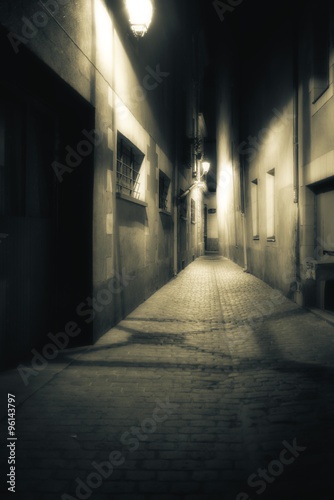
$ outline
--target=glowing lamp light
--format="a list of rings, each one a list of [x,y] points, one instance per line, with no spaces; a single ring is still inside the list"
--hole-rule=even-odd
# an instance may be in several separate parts
[[[204,161],[203,163],[202,161],[203,175],[204,175],[208,173],[210,169],[210,163],[206,161]]]
[[[126,0],[126,6],[128,11],[129,17],[129,21],[134,35],[138,38],[143,37],[147,32],[152,20],[153,12],[153,8],[152,4],[150,0]]]
[[[205,190],[206,190],[207,187],[205,182],[201,181],[198,181],[196,184],[198,188]]]

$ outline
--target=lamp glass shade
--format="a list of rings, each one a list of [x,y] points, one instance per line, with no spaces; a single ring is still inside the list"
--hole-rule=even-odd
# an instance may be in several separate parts
[[[152,4],[150,0],[126,0],[126,6],[128,11],[131,28],[135,36],[139,37],[143,37],[147,32],[152,20],[153,10]]]
[[[202,162],[203,173],[206,174],[209,172],[210,168],[210,163],[206,161]]]

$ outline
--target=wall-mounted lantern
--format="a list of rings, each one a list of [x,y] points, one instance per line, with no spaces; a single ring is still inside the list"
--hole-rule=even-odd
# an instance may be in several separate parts
[[[153,12],[153,6],[151,0],[126,0],[126,6],[128,11],[129,17],[129,22],[133,33],[135,37],[140,38],[144,36],[147,32],[152,20]]]
[[[209,172],[211,164],[207,161],[202,161],[202,170],[203,172],[201,176],[183,193],[178,198],[178,199],[182,199],[183,198],[189,194],[193,188],[197,187],[206,190],[207,188],[206,182],[202,182],[202,178]]]
[[[205,175],[209,172],[210,168],[210,163],[207,161],[203,161],[202,163],[203,175]]]

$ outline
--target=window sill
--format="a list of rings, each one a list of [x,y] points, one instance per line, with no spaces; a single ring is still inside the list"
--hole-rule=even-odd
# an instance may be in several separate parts
[[[334,95],[334,63],[330,67],[329,79],[328,86],[324,85],[321,93],[315,98],[315,87],[313,77],[310,81],[309,89],[310,101],[310,108],[312,109],[311,114],[313,117]]]
[[[192,222],[190,223],[195,225],[196,223],[196,221],[190,221]]]
[[[260,237],[258,236],[253,236],[253,241],[259,241],[260,239]]]
[[[334,94],[334,87],[333,83],[331,83],[328,88],[324,90],[322,94],[317,97],[317,99],[314,99],[313,92],[310,93],[310,99],[311,101],[312,111],[311,113],[313,117],[329,100]]]
[[[276,242],[276,238],[273,236],[274,237],[269,237],[267,238],[267,242]]]
[[[324,88],[317,89],[313,88],[312,103],[313,105],[317,103],[329,89],[330,87],[329,83],[328,85],[323,87]]]
[[[169,216],[172,216],[171,212],[168,211],[163,209],[159,208],[159,213]]]
[[[116,198],[124,200],[144,207],[147,207],[148,205],[147,203],[140,200],[134,198],[128,195],[123,194],[119,193],[116,193]]]
[[[188,221],[188,218],[186,217],[180,216],[180,219],[184,221]]]

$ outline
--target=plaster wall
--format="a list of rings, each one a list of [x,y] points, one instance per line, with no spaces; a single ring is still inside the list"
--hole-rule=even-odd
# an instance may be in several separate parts
[[[172,2],[161,2],[152,26],[144,39],[136,41],[130,32],[123,1],[85,0],[70,1],[62,0],[14,2],[3,0],[0,6],[0,22],[5,32],[5,41],[15,59],[20,52],[28,51],[50,71],[51,79],[60,77],[61,82],[94,110],[94,123],[90,124],[98,139],[89,159],[92,164],[91,197],[86,202],[91,205],[90,216],[87,220],[88,246],[92,247],[92,262],[87,262],[88,267],[92,264],[90,289],[73,310],[71,319],[77,320],[83,331],[92,327],[91,343],[95,340],[169,279],[173,274],[174,252],[174,219],[176,154],[174,125],[177,120],[177,112],[171,104],[179,95],[182,82],[189,81],[189,76],[179,71],[177,54],[182,46],[188,47]],[[140,194],[138,202],[117,198],[117,135],[119,131],[145,156],[140,173]],[[189,261],[204,250],[200,236],[203,223],[199,202],[197,225],[186,230],[185,259]],[[170,212],[166,214],[159,211],[159,168],[170,178]],[[45,341],[46,329],[33,320],[30,328],[37,333],[33,336],[23,333],[25,349]],[[11,347],[13,354],[22,339],[18,333],[18,338]],[[31,293],[36,297],[35,308],[39,299],[32,287]],[[78,141],[67,146],[78,147]],[[73,182],[73,198],[77,195]],[[6,289],[6,284],[1,282],[1,289]]]

